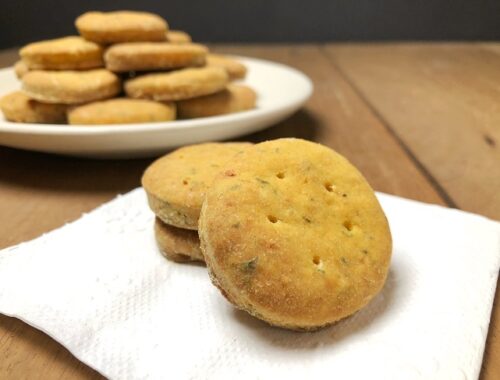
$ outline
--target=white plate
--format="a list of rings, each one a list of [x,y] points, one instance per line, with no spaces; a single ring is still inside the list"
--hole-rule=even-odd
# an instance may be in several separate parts
[[[45,152],[84,157],[105,158],[122,158],[141,157],[158,155],[173,147],[207,141],[230,139],[266,128],[284,119],[300,108],[311,95],[313,86],[309,78],[302,73],[290,67],[273,62],[243,57],[236,57],[248,66],[248,75],[244,82],[253,88],[258,94],[257,109],[228,115],[178,121],[119,125],[83,126],[14,123],[6,121],[0,113],[0,145]],[[0,95],[18,89],[20,84],[11,68],[0,70]]]

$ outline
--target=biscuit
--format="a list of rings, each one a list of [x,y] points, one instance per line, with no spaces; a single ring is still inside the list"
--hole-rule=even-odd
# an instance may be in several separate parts
[[[165,223],[181,228],[196,230],[198,227],[199,214],[206,190],[212,183],[217,173],[224,169],[225,165],[239,154],[250,147],[250,143],[205,143],[181,148],[153,162],[146,170],[142,178],[142,185],[147,194],[150,207],[157,216]]]
[[[168,73],[148,74],[129,80],[125,82],[125,90],[128,96],[135,98],[144,98],[163,101],[187,99],[210,94],[220,91],[224,89],[229,79],[227,73],[223,69],[216,67],[206,67],[202,68],[193,68],[183,69]]]
[[[20,50],[20,56],[29,69],[50,70],[73,70],[97,68],[104,66],[103,57],[103,50],[101,46],[91,41],[87,41],[81,37],[77,36],[70,36],[61,38],[32,43],[27,45]]]
[[[167,22],[159,16],[151,13],[131,11],[97,12],[94,11],[85,13],[77,18],[75,22],[76,27],[81,35],[88,40],[103,44],[108,44],[125,42],[146,41],[162,41],[166,40],[166,33],[168,30]]]
[[[171,43],[180,44],[188,43],[192,42],[192,40],[191,36],[187,33],[183,31],[179,30],[169,30],[166,35],[167,41]]]
[[[390,230],[385,216],[372,189],[356,168],[336,152],[318,144],[297,139],[279,139],[258,144],[244,152],[234,164],[226,167],[226,175],[217,179],[207,191],[199,222],[199,233],[202,250],[212,281],[234,305],[273,325],[296,330],[312,330],[328,325],[352,314],[367,304],[382,288],[388,272],[392,247]]]
[[[154,227],[155,237],[159,248],[162,254],[167,258],[173,261],[180,262],[199,261],[203,262],[204,260],[201,252],[200,243],[197,231],[174,227],[164,223],[158,218],[156,218]]]
[[[176,115],[176,108],[174,103],[161,103],[148,100],[120,98],[106,100],[90,103],[80,106],[74,107],[68,111],[68,120],[69,124],[115,124],[138,123],[166,121],[174,120]]]
[[[121,91],[120,81],[116,75],[105,69],[96,69],[85,71],[31,71],[25,74],[22,79],[23,90],[26,94],[35,99],[44,102],[51,103],[74,104],[83,103],[113,97]]]
[[[226,70],[229,76],[230,80],[242,79],[246,77],[247,70],[246,66],[234,59],[224,55],[216,54],[207,54],[206,60],[207,66],[212,67],[220,67]]]
[[[206,117],[239,112],[255,108],[256,100],[256,94],[252,89],[246,86],[229,84],[225,90],[210,95],[179,101],[177,104],[179,117],[184,118],[191,118]]]
[[[132,42],[113,45],[106,52],[105,56],[106,68],[112,71],[117,72],[156,70],[163,70],[181,68],[191,66],[201,66],[205,64],[205,57],[208,51],[207,47],[197,44],[173,44],[166,42]]]
[[[18,60],[14,65],[14,71],[16,75],[17,78],[20,79],[29,71],[29,69],[25,63],[21,60]]]
[[[0,100],[0,107],[6,119],[10,121],[24,123],[39,123],[54,124],[65,123],[66,119],[66,105],[58,104],[48,104],[39,102],[30,98],[21,91],[17,91],[4,96]]]

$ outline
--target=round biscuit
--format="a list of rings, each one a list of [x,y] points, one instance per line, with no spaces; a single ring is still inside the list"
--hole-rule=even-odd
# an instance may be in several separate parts
[[[246,77],[247,69],[245,65],[233,58],[224,55],[209,53],[206,58],[206,62],[207,66],[212,67],[220,67],[226,70],[229,76],[230,80],[242,79]]]
[[[91,125],[102,124],[116,124],[139,123],[166,121],[174,120],[176,115],[176,107],[174,103],[163,102],[163,103],[140,99],[115,98],[107,100],[94,102],[72,108],[68,110],[68,120],[69,124]]]
[[[189,43],[193,42],[191,36],[187,33],[183,31],[179,30],[169,30],[166,35],[167,41],[171,43],[180,44]]]
[[[106,68],[115,72],[141,71],[174,69],[192,66],[201,66],[205,64],[205,57],[208,51],[205,46],[197,44],[174,44],[166,42],[132,42],[113,45],[105,53]]]
[[[199,229],[202,251],[213,282],[236,306],[273,325],[296,330],[312,330],[328,325],[352,314],[367,304],[382,288],[388,272],[392,247],[390,230],[385,216],[373,191],[358,170],[343,157],[327,147],[297,139],[279,139],[258,144],[241,155],[240,160],[226,170],[229,175],[217,179],[207,191],[200,216]]]
[[[177,262],[204,261],[200,246],[200,243],[197,231],[179,228],[166,224],[156,217],[155,222],[154,229],[156,241],[161,253],[170,260]]]
[[[22,92],[20,91],[16,91],[0,98],[0,107],[6,120],[23,123],[36,123],[55,124],[66,123],[66,112],[67,106],[62,104],[49,104],[40,102],[32,99]]]
[[[184,118],[193,118],[214,116],[239,112],[255,108],[256,102],[256,94],[249,86],[229,84],[225,89],[217,93],[200,97],[179,101],[177,104],[179,117]]]
[[[109,98],[118,94],[121,90],[120,80],[116,75],[109,71],[104,69],[96,69],[85,71],[30,71],[23,76],[22,81],[22,88],[25,93],[34,99],[44,102],[51,103],[74,104],[84,103]]]
[[[169,73],[147,74],[126,81],[124,86],[127,95],[133,98],[144,98],[163,101],[187,99],[210,94],[220,91],[225,88],[229,79],[227,74],[223,69],[216,67],[205,67],[203,68],[190,68],[174,71]]]
[[[29,69],[25,63],[21,60],[19,60],[13,66],[15,74],[18,79],[21,79],[29,70]]]
[[[37,42],[28,44],[20,50],[20,56],[29,69],[46,70],[75,70],[96,68],[104,66],[102,47],[94,42],[88,41],[78,36],[70,36],[61,38]]]
[[[88,40],[103,44],[109,44],[125,42],[152,41],[165,41],[168,28],[168,24],[162,17],[148,12],[126,11],[100,12],[93,11],[85,13],[77,18],[75,22],[76,27],[81,35]]]
[[[142,178],[142,185],[147,194],[150,207],[157,216],[166,223],[181,228],[197,230],[200,210],[207,189],[213,182],[216,176],[230,161],[235,159],[252,144],[246,143],[206,143],[181,148],[156,160],[146,170]]]

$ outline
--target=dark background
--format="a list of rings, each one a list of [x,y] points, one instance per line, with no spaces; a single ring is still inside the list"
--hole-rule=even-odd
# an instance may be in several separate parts
[[[88,10],[134,9],[155,12],[165,17],[173,29],[187,30],[198,41],[213,42],[290,42],[327,41],[432,40],[492,40],[500,38],[500,0],[342,0],[338,1],[316,0],[278,0],[272,1],[256,0],[252,1],[224,0],[202,1],[187,0],[161,1],[146,0],[138,1],[100,1],[96,0],[82,1],[54,1],[0,0],[0,48],[17,46],[31,41],[76,33],[73,24],[75,17]]]

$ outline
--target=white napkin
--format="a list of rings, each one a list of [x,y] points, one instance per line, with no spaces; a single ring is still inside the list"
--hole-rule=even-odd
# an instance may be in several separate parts
[[[386,195],[378,194],[390,222],[394,240],[393,260],[388,280],[382,292],[365,308],[353,316],[329,328],[313,333],[299,333],[273,328],[232,307],[211,284],[204,266],[172,263],[162,257],[156,247],[153,235],[153,216],[147,207],[144,191],[137,189],[91,212],[77,221],[29,242],[0,251],[0,312],[18,318],[47,333],[66,347],[79,359],[109,378],[120,379],[239,379],[306,378],[312,376],[341,379],[476,379],[479,373],[500,262],[500,224],[483,217]]]

